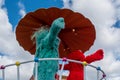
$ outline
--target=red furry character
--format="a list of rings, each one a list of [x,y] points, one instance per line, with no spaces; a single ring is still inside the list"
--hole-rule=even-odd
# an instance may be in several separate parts
[[[84,54],[85,53],[83,53],[79,50],[76,51],[69,54],[67,58],[76,60],[81,61],[86,61],[88,64],[95,61],[100,60],[103,58],[103,51],[104,50],[100,49],[98,50],[94,53],[85,57]],[[68,63],[70,64],[66,64],[64,68],[65,70],[69,70],[70,72],[69,77],[68,75],[67,80],[84,80],[84,70],[83,72],[84,68],[83,70],[83,65],[81,64],[70,62]]]

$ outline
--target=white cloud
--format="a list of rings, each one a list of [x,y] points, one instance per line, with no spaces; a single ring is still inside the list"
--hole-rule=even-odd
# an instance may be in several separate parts
[[[8,40],[10,39],[11,40],[11,38],[10,37],[13,36],[13,33],[12,33],[12,25],[9,23],[8,17],[6,11],[2,9],[0,9],[0,45],[3,45],[3,46],[1,46],[0,51],[7,51],[7,50],[4,50],[5,48],[4,47],[6,47],[6,48],[9,47],[7,46],[7,43],[9,43]],[[7,42],[7,43],[6,43]],[[6,45],[5,44],[6,44]]]
[[[20,17],[24,17],[26,14],[25,8],[23,4],[22,5],[22,1],[21,3],[19,0],[18,5],[20,9],[19,14],[22,16]]]
[[[21,80],[29,80],[30,77],[31,77],[32,73],[33,70],[32,69],[33,69],[33,63],[22,64],[20,65],[20,78]],[[17,80],[17,67],[16,66],[7,67],[5,68],[5,80]],[[3,58],[0,58],[0,66],[2,63],[3,65],[14,64],[16,62],[16,60],[13,60],[10,58],[5,56]],[[2,74],[0,73],[0,79],[2,77]],[[10,73],[8,74],[8,73]],[[11,74],[9,75],[9,74]],[[21,61],[20,61],[21,62]]]
[[[70,0],[63,0],[64,6],[66,8],[70,8],[69,1]]]
[[[0,0],[0,8],[3,4],[4,6],[4,0]]]
[[[116,15],[120,21],[120,0],[115,0],[114,3],[114,5],[116,9]]]
[[[19,55],[17,54],[28,53],[26,52],[21,48],[16,40],[15,34],[12,30],[12,26],[9,21],[6,10],[5,10],[1,8],[0,11],[0,45],[1,45],[3,46],[0,46],[1,48],[0,47],[0,52],[10,55],[14,56],[13,55],[15,56],[16,54]],[[21,51],[23,52],[20,52]]]
[[[109,78],[109,80],[119,80],[120,78],[119,76],[114,77],[116,78],[109,77],[115,75],[119,75],[120,73],[118,70],[119,70],[120,63],[119,59],[117,62],[116,60],[116,56],[120,57],[120,36],[119,38],[120,33],[120,29],[114,27],[113,25],[119,17],[120,20],[120,0],[113,0],[115,1],[109,0],[70,0],[72,1],[72,5],[70,7],[69,2],[69,0],[63,0],[64,2],[64,7],[68,8],[81,13],[85,16],[90,19],[95,26],[96,30],[96,39],[94,44],[89,51],[85,52],[87,53],[86,55],[95,51],[100,48],[103,48],[105,53],[105,56],[103,60],[99,62],[95,62],[94,66],[95,65],[98,65],[103,67],[103,68],[107,74]]]
[[[10,22],[9,21],[7,13],[8,13],[6,8],[1,6],[5,5],[4,4],[4,1],[2,0],[0,0],[0,53],[4,54],[6,56],[0,57],[0,66],[3,65],[9,64],[11,63],[15,63],[17,61],[24,61],[33,59],[33,56],[31,55],[27,52],[23,50],[24,49],[20,47],[17,41],[15,36],[15,32],[12,31],[12,26]],[[27,65],[25,65],[24,68],[20,69],[24,71],[25,71],[25,70],[26,69],[26,71],[28,71],[29,71],[29,72],[27,72],[26,73],[26,77],[24,74],[21,74],[22,78],[22,80],[29,80],[27,79],[29,75],[30,77],[32,73],[32,71],[32,67],[34,66],[30,66],[33,64],[29,64],[31,65],[28,65],[30,67],[30,69],[28,68],[26,68],[27,67]],[[11,68],[7,70],[7,68],[6,70],[7,72],[6,73],[8,72],[12,75],[14,76],[16,73],[15,74],[15,69],[16,68],[12,67]],[[7,75],[6,76],[7,79],[5,80],[16,80],[15,77],[11,77],[9,74]],[[1,77],[1,72],[0,74],[0,79]],[[30,74],[30,71],[31,71],[31,72]],[[22,71],[21,73],[23,73]]]
[[[114,28],[116,27],[110,27],[113,25],[110,26],[102,26],[103,28],[98,27],[100,28],[97,27],[96,29],[97,33],[96,31],[96,37],[95,46],[97,47],[101,47],[106,49],[113,50],[119,48],[120,42],[119,44],[120,38],[119,39],[120,29]]]
[[[107,79],[112,80],[118,80],[120,79],[119,74],[120,76],[119,68],[120,64],[120,60],[116,61],[116,56],[120,56],[120,39],[119,37],[120,33],[120,29],[115,28],[112,26],[116,21],[116,19],[120,19],[120,9],[119,4],[120,6],[120,0],[114,0],[114,2],[111,0],[72,0],[72,2],[73,2],[71,6],[69,4],[69,0],[63,0],[64,2],[64,7],[66,7],[78,12],[82,13],[85,16],[90,19],[95,26],[96,30],[96,39],[94,44],[91,48],[87,53],[92,53],[98,49],[103,47],[105,54],[104,60],[93,63],[93,64],[97,66],[101,66],[104,71],[105,71],[107,75]],[[33,56],[32,56],[25,51],[21,48],[16,40],[15,35],[15,34],[12,30],[12,26],[9,21],[7,14],[7,9],[5,8],[1,8],[4,4],[4,0],[0,0],[0,45],[3,45],[1,46],[0,47],[0,52],[4,53],[10,56],[5,56],[1,58],[0,59],[0,65],[3,64],[15,63],[16,60],[23,61],[33,59]],[[32,73],[32,70],[33,64],[22,66],[21,67],[21,74],[22,80],[28,80]],[[20,6],[20,10],[19,12],[22,18],[25,14],[26,14],[24,5],[20,2],[18,2],[19,8]],[[13,76],[17,73],[13,73],[15,71],[15,67],[11,68],[12,69],[9,69],[6,71],[12,74]],[[8,75],[7,78],[13,80],[17,80],[15,79],[11,79],[11,76]],[[29,73],[24,75],[23,73]],[[94,77],[96,76],[92,75],[90,75]],[[29,71],[31,72],[26,72]],[[1,72],[0,74],[1,76]]]

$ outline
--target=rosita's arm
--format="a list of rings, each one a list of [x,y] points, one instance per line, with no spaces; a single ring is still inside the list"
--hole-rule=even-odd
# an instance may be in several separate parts
[[[104,53],[102,49],[97,50],[95,53],[94,53],[90,55],[86,56],[85,60],[88,64],[89,63],[103,59],[104,55],[103,56]]]
[[[65,22],[64,24],[64,19],[62,18],[56,18],[58,19],[54,20],[51,26],[48,34],[46,38],[45,38],[47,41],[49,45],[49,43],[52,44],[57,37],[59,33],[61,30],[62,29],[64,28]]]

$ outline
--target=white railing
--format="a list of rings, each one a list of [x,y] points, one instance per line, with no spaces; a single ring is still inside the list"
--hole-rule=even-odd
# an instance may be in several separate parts
[[[60,73],[59,78],[59,80],[62,80],[62,72],[64,68],[65,63],[66,61],[70,62],[74,62],[80,64],[82,64],[84,67],[84,80],[88,80],[86,78],[87,74],[86,76],[86,66],[88,66],[96,69],[97,71],[96,75],[97,73],[97,80],[104,80],[102,79],[106,80],[106,75],[104,71],[99,67],[94,66],[86,63],[87,62],[83,62],[75,60],[64,58],[40,58],[42,59],[35,58],[35,59],[30,61],[20,62],[17,61],[17,62],[13,64],[3,65],[0,66],[0,70],[2,71],[2,80],[5,80],[5,69],[11,66],[17,66],[16,70],[17,68],[17,80],[20,80],[20,67],[18,67],[22,64],[31,63],[29,62],[34,62],[35,64],[35,68],[36,66],[35,70],[36,68],[35,73],[36,71],[35,80],[37,80],[37,76],[38,78],[37,73],[37,66],[39,61],[51,60],[55,60],[62,61],[62,66],[60,70],[61,75]],[[100,72],[102,73],[102,77],[99,76]]]

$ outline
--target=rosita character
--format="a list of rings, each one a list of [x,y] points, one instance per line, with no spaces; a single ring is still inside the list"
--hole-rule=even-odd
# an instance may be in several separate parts
[[[62,18],[57,18],[59,19],[54,20],[50,28],[51,29],[49,29],[44,26],[37,31],[36,31],[32,37],[33,38],[35,38],[36,42],[36,49],[35,58],[57,58],[59,57],[58,50],[59,45],[60,41],[59,37],[58,36],[58,35],[62,28],[63,30],[65,23],[64,24],[64,19]],[[58,61],[48,60],[50,61],[39,61],[38,63],[38,67],[37,71],[38,69],[37,74],[38,72],[37,77],[38,79],[36,80],[55,80],[55,75],[59,68],[59,66]],[[33,80],[31,79],[34,78],[36,74],[35,71],[35,66],[34,68],[34,72],[32,78],[29,80]]]
[[[104,57],[103,56],[104,53],[102,49],[97,50],[95,53],[94,53],[90,55],[86,56],[84,56],[84,52],[83,54],[80,50],[77,50],[71,53],[66,57],[69,59],[71,59],[81,61],[85,61],[89,64],[92,62],[100,60]],[[65,70],[69,70],[70,72],[69,77],[68,75],[67,80],[84,80],[84,72],[83,65],[81,64],[70,62],[68,63],[70,64],[66,64],[64,68]]]

